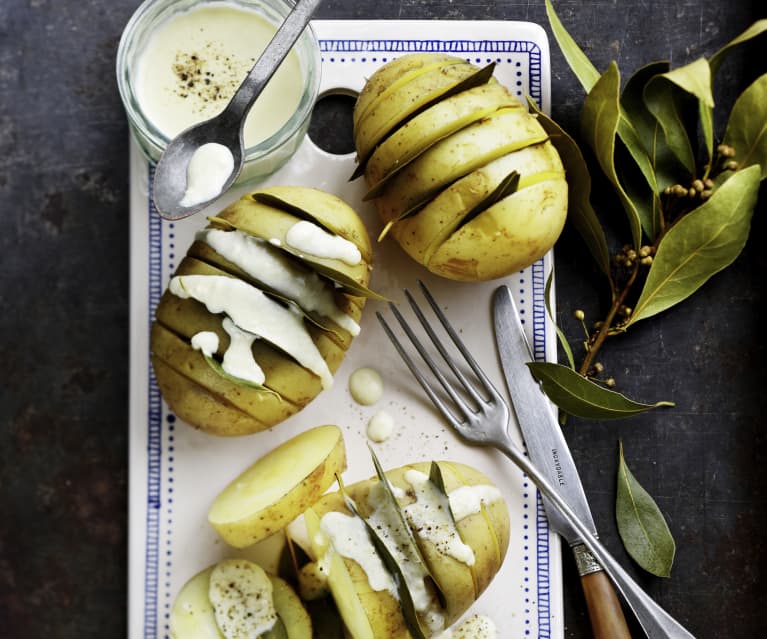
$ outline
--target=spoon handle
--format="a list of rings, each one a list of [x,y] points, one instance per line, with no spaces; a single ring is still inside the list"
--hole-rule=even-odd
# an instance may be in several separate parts
[[[314,12],[322,0],[296,0],[295,6],[279,28],[230,101],[226,108],[230,117],[242,120],[271,78],[277,68],[287,55],[308,24]]]

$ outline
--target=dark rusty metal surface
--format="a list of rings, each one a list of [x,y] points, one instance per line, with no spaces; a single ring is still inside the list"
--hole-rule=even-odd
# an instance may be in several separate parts
[[[24,639],[108,639],[125,636],[127,555],[128,219],[127,127],[114,81],[114,56],[120,31],[139,2],[135,0],[4,0],[0,4],[0,303],[0,587],[0,637]],[[765,201],[755,214],[752,236],[741,258],[681,306],[608,345],[602,360],[628,395],[645,400],[674,399],[676,408],[617,423],[571,421],[566,429],[605,542],[661,602],[699,637],[758,637],[767,632],[764,535],[767,476],[762,469],[766,450],[765,347],[760,324],[765,316]],[[765,12],[762,0],[558,1],[561,19],[600,69],[615,58],[625,74],[653,59],[668,58],[677,65],[711,53]],[[618,438],[622,438],[632,472],[657,499],[679,544],[671,579],[659,581],[636,570],[621,549],[613,518]],[[397,0],[326,0],[318,15],[325,18],[423,18],[531,20],[546,25],[543,0]],[[570,314],[575,307],[596,318],[598,283],[577,237],[567,231],[557,247],[558,318],[572,337],[579,331]],[[582,91],[552,43],[553,114],[568,128],[575,131]],[[723,104],[767,67],[766,45],[751,45],[725,65],[718,100]],[[590,637],[584,604],[572,562],[565,556],[566,638]]]

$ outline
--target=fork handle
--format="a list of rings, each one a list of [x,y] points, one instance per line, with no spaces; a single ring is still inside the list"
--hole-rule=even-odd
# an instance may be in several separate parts
[[[588,550],[582,543],[572,547],[581,578],[581,582],[592,628],[594,639],[632,639],[629,631],[622,607],[614,588],[607,575]]]

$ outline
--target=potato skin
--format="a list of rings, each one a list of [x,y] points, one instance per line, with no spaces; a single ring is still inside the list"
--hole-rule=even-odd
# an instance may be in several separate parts
[[[256,340],[252,348],[256,360],[266,375],[264,385],[268,390],[256,388],[222,376],[210,367],[201,353],[191,348],[191,338],[200,331],[212,331],[219,336],[218,358],[222,357],[229,344],[229,337],[222,328],[222,315],[210,313],[204,305],[192,299],[183,299],[166,291],[158,306],[151,333],[151,358],[159,388],[170,409],[187,424],[216,436],[241,436],[265,430],[283,421],[303,408],[322,391],[319,377],[303,367],[292,357],[262,340]],[[337,260],[325,259],[322,264],[331,270],[336,268],[362,286],[366,286],[370,278],[372,251],[366,228],[354,210],[337,197],[318,190],[304,187],[280,186],[257,191],[287,204],[284,208],[254,200],[253,194],[247,194],[218,214],[212,225],[229,230],[237,228],[254,237],[276,238],[301,219],[289,211],[290,206],[306,211],[320,224],[355,244],[363,255],[360,263],[352,266]],[[204,243],[195,240],[174,275],[225,275],[259,286],[239,268]],[[330,320],[326,331],[305,319],[308,332],[331,373],[336,371],[352,341],[353,336]],[[338,307],[358,323],[366,299],[338,291],[334,295]]]
[[[488,122],[469,122],[456,111],[452,129],[445,115],[451,110],[441,107],[456,96],[446,97],[417,113],[419,135],[408,136],[408,127],[417,120],[407,119],[418,85],[404,79],[412,66],[429,67],[424,54],[412,62],[407,54],[381,67],[367,81],[375,87],[375,95],[385,95],[389,110],[402,109],[402,121],[378,141],[380,150],[396,138],[403,159],[401,165],[389,158],[386,165],[397,174],[382,181],[383,171],[374,161],[364,164],[365,178],[385,229],[411,257],[437,275],[458,281],[483,281],[506,276],[528,266],[551,249],[561,233],[566,218],[568,202],[564,169],[556,151],[536,119],[522,107],[508,117],[487,116]],[[520,160],[515,168],[521,177],[517,192],[492,206],[484,203],[507,174],[490,179],[482,173],[483,167],[503,158],[525,153],[531,146],[545,149],[530,167]],[[360,133],[371,128],[365,121],[373,118],[376,110],[369,106],[361,109],[354,128],[359,161],[364,162],[371,142]],[[439,129],[444,134],[430,146],[423,142],[424,131]],[[474,144],[469,134],[472,129],[481,134],[481,144]],[[517,135],[522,139],[519,149],[509,145],[509,139]],[[510,104],[519,101],[506,90]]]
[[[470,567],[439,551],[436,547],[420,538],[416,530],[414,534],[431,573],[446,598],[446,625],[451,625],[464,613],[487,586],[500,568],[508,548],[510,527],[508,512],[504,500],[491,503],[476,515],[471,515],[456,523],[463,542],[472,547],[475,555],[475,565]],[[373,630],[375,639],[406,639],[410,637],[398,602],[386,591],[373,591],[368,584],[366,575],[357,563],[350,559],[342,558],[354,586],[356,593]],[[463,485],[493,484],[490,480],[477,470],[461,463],[439,461],[448,493]],[[406,491],[401,504],[406,505],[415,499],[405,478],[405,474],[410,468],[428,475],[430,463],[421,462],[386,471],[392,485]],[[346,486],[346,492],[355,502],[363,515],[369,514],[370,508],[367,502],[367,497],[372,487],[379,481],[376,477]],[[328,512],[341,512],[350,515],[340,494],[334,493],[325,496],[311,509],[319,519]]]

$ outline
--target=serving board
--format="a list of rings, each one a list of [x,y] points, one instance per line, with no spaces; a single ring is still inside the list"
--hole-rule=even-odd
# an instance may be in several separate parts
[[[306,428],[331,422],[343,428],[348,458],[347,484],[374,474],[367,447],[366,425],[374,413],[383,409],[395,418],[395,435],[373,448],[386,469],[411,462],[438,459],[461,461],[482,469],[502,490],[511,514],[510,546],[502,569],[470,611],[491,617],[501,638],[560,639],[563,635],[562,592],[559,539],[550,532],[534,486],[506,458],[494,451],[468,447],[452,433],[412,379],[376,321],[375,310],[389,314],[383,302],[368,301],[358,335],[336,375],[333,387],[319,395],[306,409],[267,432],[231,439],[209,436],[184,425],[165,405],[155,382],[149,358],[149,330],[157,302],[197,230],[205,226],[206,217],[257,185],[234,188],[201,214],[179,222],[162,221],[151,204],[152,168],[131,144],[130,501],[128,639],[169,638],[169,617],[174,597],[186,580],[220,558],[246,554],[228,548],[207,523],[207,511],[216,494],[255,459]],[[550,105],[549,50],[544,30],[531,23],[488,21],[314,21],[322,52],[322,92],[357,92],[378,66],[407,52],[451,52],[479,65],[496,61],[496,77],[522,97],[528,93],[547,111]],[[492,292],[501,282],[511,286],[537,359],[555,359],[555,334],[545,307],[544,288],[552,267],[551,253],[513,276],[491,282],[465,284],[439,279],[411,261],[391,239],[374,245],[374,269],[370,287],[396,302],[403,301],[402,288],[416,289],[418,280],[424,280],[498,389],[505,389],[493,341],[490,303]],[[296,184],[316,187],[340,196],[360,213],[374,239],[381,228],[372,206],[362,202],[364,180],[348,181],[354,167],[354,156],[324,153],[308,137],[295,155],[283,168],[259,184]],[[378,405],[366,407],[354,403],[347,386],[350,374],[363,365],[376,368],[384,379],[385,393]],[[518,443],[522,443],[515,425],[511,425]]]

